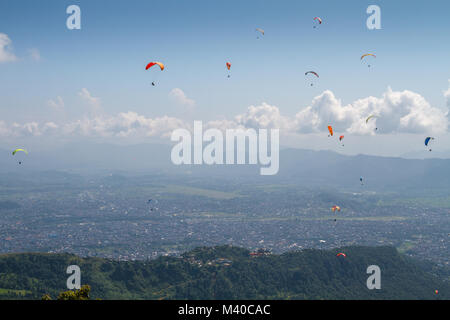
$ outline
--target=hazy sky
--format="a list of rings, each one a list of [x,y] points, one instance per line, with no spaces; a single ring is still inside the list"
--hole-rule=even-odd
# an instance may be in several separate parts
[[[423,142],[427,135],[435,136],[435,151],[447,150],[450,140],[447,111],[450,106],[450,18],[450,2],[446,0],[426,1],[172,1],[42,1],[2,0],[0,7],[0,148],[19,146],[85,141],[103,141],[133,144],[154,141],[167,141],[173,129],[192,126],[193,120],[202,120],[211,127],[230,128],[239,127],[280,128],[281,145],[313,149],[322,148],[347,153],[367,153],[385,155],[397,155],[412,151],[426,152]],[[66,7],[75,3],[81,7],[81,30],[68,30]],[[381,8],[381,30],[368,30],[366,9],[373,3]],[[338,134],[345,134],[345,148],[335,138],[327,138],[326,127],[333,124]],[[162,61],[167,67],[161,72],[155,68],[144,71],[149,61]],[[312,87],[303,73],[315,70],[320,76]],[[370,68],[359,57],[365,53],[376,53]],[[364,120],[372,113],[379,117],[367,125]],[[322,17],[323,23],[313,29],[315,16]],[[255,28],[265,29],[265,35],[258,38]],[[226,69],[227,60],[233,64],[229,73]]]

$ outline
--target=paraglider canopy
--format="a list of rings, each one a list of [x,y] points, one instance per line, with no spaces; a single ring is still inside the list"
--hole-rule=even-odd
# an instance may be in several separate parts
[[[372,56],[376,58],[376,55],[368,53],[367,54],[363,54],[360,59],[361,60],[367,56]]]
[[[373,118],[377,118],[377,116],[375,115],[370,115],[368,118],[367,116],[366,123],[367,124],[369,120]]]
[[[163,63],[159,62],[152,62],[148,63],[145,69],[147,70],[155,65],[158,65],[159,66],[161,71],[164,70],[165,67]]]
[[[260,32],[263,36],[264,34],[264,30],[260,28],[256,28],[256,31]]]
[[[344,137],[344,135],[341,135],[339,138],[339,139],[341,142]]]
[[[428,137],[426,138],[424,144],[425,142],[425,146],[429,146],[428,145],[430,141],[430,140],[434,140],[434,138],[432,137]]]
[[[338,252],[337,257],[341,256],[346,257],[346,254],[344,253],[339,253]]]
[[[226,66],[229,71],[231,67],[231,63],[227,62],[226,61]]]
[[[319,78],[319,76],[316,72],[312,71],[308,71],[304,73],[306,74],[304,75],[308,75],[309,73],[313,74],[317,77]]]
[[[314,19],[315,23],[317,21],[319,25],[322,24],[322,19],[319,17],[314,17],[313,21]],[[318,26],[314,25],[313,28],[315,28]]]
[[[25,149],[22,149],[18,148],[20,149],[15,149],[12,153],[12,155],[14,155],[18,152],[21,151],[25,153],[25,154],[29,154],[28,153]]]
[[[336,205],[331,208],[331,209],[334,213],[336,210],[340,212],[341,210],[342,209],[338,206]]]

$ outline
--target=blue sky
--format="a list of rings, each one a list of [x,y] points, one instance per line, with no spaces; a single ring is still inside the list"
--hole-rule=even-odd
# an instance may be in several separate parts
[[[92,96],[100,98],[102,112],[109,115],[131,111],[148,118],[168,116],[188,120],[203,120],[230,119],[245,112],[250,105],[259,106],[264,103],[277,107],[283,116],[292,117],[327,89],[345,105],[369,96],[381,98],[389,86],[395,91],[409,90],[424,97],[431,106],[446,111],[446,102],[442,91],[447,90],[450,77],[449,51],[450,2],[443,1],[273,1],[39,1],[5,0],[0,3],[0,31],[9,37],[17,62],[0,63],[0,120],[5,123],[48,122],[69,122],[86,116],[87,107],[83,107],[79,92],[85,87]],[[67,30],[65,9],[73,3],[81,7],[81,30]],[[382,30],[366,29],[366,8],[372,4],[380,5]],[[189,99],[195,101],[195,107],[189,112],[169,95],[174,88],[180,88]],[[157,87],[150,86],[156,70],[144,71],[145,65],[151,60],[162,61],[167,67],[157,78]],[[64,116],[48,107],[48,101],[58,97],[64,100]],[[360,62],[359,56],[367,52],[375,53],[377,57],[370,68]],[[315,70],[321,75],[312,88],[305,79],[304,71]],[[14,136],[0,137],[2,144],[19,142],[21,137]],[[314,30],[314,16],[323,18],[323,24]],[[256,27],[265,29],[264,37],[256,39]],[[31,59],[30,48],[38,51],[41,59]],[[226,61],[232,62],[231,77],[227,78]]]

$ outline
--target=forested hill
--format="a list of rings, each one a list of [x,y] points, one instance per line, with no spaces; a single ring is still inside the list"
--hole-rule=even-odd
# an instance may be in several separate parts
[[[54,298],[61,292],[66,290],[67,266],[75,264],[81,268],[81,283],[91,285],[91,298],[112,299],[450,299],[450,285],[433,275],[420,263],[400,254],[393,247],[348,247],[332,250],[306,250],[286,253],[281,255],[251,256],[249,250],[228,246],[207,248],[199,248],[186,253],[181,258],[163,257],[150,261],[114,261],[98,258],[82,258],[68,254],[52,254],[28,253],[0,255],[0,299],[14,298],[39,299],[46,293]],[[369,265],[378,265],[381,270],[381,290],[369,290],[365,284],[369,275],[366,271]],[[336,256],[341,251],[347,256]]]

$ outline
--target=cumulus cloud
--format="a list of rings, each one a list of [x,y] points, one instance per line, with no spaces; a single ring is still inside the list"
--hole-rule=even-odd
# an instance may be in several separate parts
[[[269,104],[263,102],[261,106],[250,106],[244,114],[239,115],[235,117],[236,122],[244,127],[257,129],[260,128],[282,128],[287,130],[291,129],[292,125],[292,121],[288,118],[281,115],[278,107],[269,105]]]
[[[66,124],[63,129],[64,134],[90,136],[113,137],[158,137],[165,138],[169,137],[172,131],[178,128],[186,128],[187,126],[182,120],[166,116],[153,119],[140,115],[135,112],[127,112],[125,113],[120,113],[114,116],[101,116],[91,119],[87,118]]]
[[[41,124],[37,122],[29,122],[21,124],[15,122],[8,126],[4,121],[0,121],[0,136],[7,137],[18,137],[37,136],[41,136],[44,134],[52,133],[56,133],[59,127],[56,123],[52,122],[48,122]]]
[[[449,107],[450,109],[450,79],[448,80],[449,84],[449,88],[445,91],[444,92],[444,96],[446,100],[447,107]]]
[[[187,107],[190,108],[194,107],[195,103],[195,101],[187,97],[185,93],[180,89],[178,88],[173,88],[169,93],[169,97],[177,103]]]
[[[215,128],[221,130],[254,128],[280,129],[280,134],[291,135],[325,132],[328,125],[333,125],[336,132],[345,132],[357,135],[370,135],[375,133],[375,127],[379,127],[378,134],[399,133],[438,134],[447,132],[448,126],[447,112],[431,106],[421,95],[407,90],[403,91],[394,91],[390,88],[380,97],[366,97],[345,105],[331,91],[327,90],[313,99],[311,105],[302,109],[292,116],[282,115],[278,107],[264,103],[258,106],[249,106],[245,112],[230,119],[221,119],[213,120],[204,123],[204,129]],[[0,136],[18,136],[50,134],[55,133],[59,135],[101,137],[120,137],[124,138],[135,137],[148,137],[169,138],[173,130],[180,128],[191,129],[191,122],[178,118],[166,116],[154,118],[150,118],[131,111],[110,115],[91,115],[75,121],[61,124],[50,122],[42,124],[31,122],[23,124],[14,123],[10,126],[0,120]],[[93,106],[100,107],[100,98],[93,97],[86,88],[78,94]],[[50,100],[49,105],[55,108],[64,108],[64,102],[60,96],[54,100]],[[378,116],[367,123],[366,118],[372,114]],[[450,94],[450,89],[443,93],[448,100]]]
[[[376,127],[380,127],[379,133],[424,133],[437,134],[446,132],[448,128],[447,112],[431,106],[421,95],[407,90],[403,91],[394,91],[388,88],[381,98],[369,97],[357,100],[352,103],[344,105],[340,99],[336,98],[333,92],[327,90],[313,99],[311,105],[304,108],[297,112],[294,117],[288,117],[281,114],[278,107],[263,103],[259,106],[250,106],[245,113],[236,116],[233,121],[223,120],[210,122],[208,126],[217,125],[219,129],[223,127],[234,128],[240,127],[249,128],[278,128],[286,134],[295,133],[313,133],[326,131],[328,125],[332,125],[336,131],[345,132],[358,135],[374,135]],[[377,116],[367,123],[365,121],[369,115]],[[444,93],[449,100],[450,94],[450,89]]]
[[[48,100],[47,105],[56,110],[59,111],[64,109],[64,103],[63,99],[59,96],[57,98],[53,100],[53,99]]]
[[[301,110],[295,116],[295,127],[298,132],[313,132],[324,131],[328,125],[332,125],[336,130],[353,134],[374,134],[376,126],[382,128],[379,133],[432,133],[437,134],[447,132],[448,122],[447,114],[439,108],[433,107],[419,94],[407,90],[403,91],[393,91],[389,87],[381,98],[369,97],[357,100],[350,104],[343,105],[341,100],[337,99],[331,91],[327,90],[313,100],[311,105]],[[368,123],[364,121],[370,114],[377,117]]]
[[[85,88],[82,88],[80,92],[79,91],[79,96],[85,101],[89,104],[88,105],[92,108],[92,111],[96,112],[100,110],[101,106],[101,102],[100,98],[92,96],[90,92]]]
[[[0,63],[5,62],[10,62],[18,60],[12,50],[12,45],[11,47],[12,42],[8,36],[9,35],[3,34],[5,33],[0,33]]]

